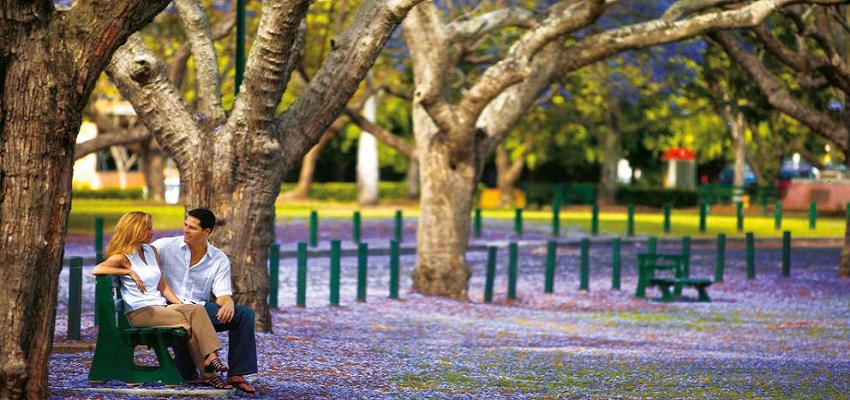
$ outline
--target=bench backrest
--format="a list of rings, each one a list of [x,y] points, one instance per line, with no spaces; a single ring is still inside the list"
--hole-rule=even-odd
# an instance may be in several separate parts
[[[659,271],[669,271],[669,275],[676,278],[680,278],[684,277],[684,257],[679,254],[667,254],[645,253],[641,253],[637,255],[639,272],[642,276],[649,278],[655,277],[655,273]]]
[[[114,330],[119,332],[130,327],[130,326],[124,314],[124,303],[121,298],[120,287],[120,279],[116,276],[98,276],[96,279],[96,292],[95,297],[100,329]]]

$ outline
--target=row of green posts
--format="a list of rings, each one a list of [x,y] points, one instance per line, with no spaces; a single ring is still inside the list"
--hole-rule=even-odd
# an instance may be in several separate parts
[[[710,205],[707,201],[699,206],[699,232],[706,232],[708,219],[710,212]],[[593,204],[591,210],[591,222],[590,231],[592,235],[599,235],[599,204]],[[635,236],[635,206],[630,204],[627,208],[627,236]],[[475,237],[481,237],[482,225],[482,208],[476,208],[473,213],[473,233]],[[552,236],[560,236],[560,208],[556,204],[552,209],[552,227],[551,232]],[[518,237],[523,235],[523,208],[516,208],[514,216],[514,232]],[[663,233],[671,233],[672,206],[666,204],[663,208]],[[738,232],[743,232],[745,215],[743,202],[736,202],[736,227]],[[776,202],[774,206],[774,230],[782,230],[783,210],[781,202]],[[808,216],[810,230],[815,230],[817,225],[817,204],[811,201]],[[850,201],[845,206],[845,219],[850,221]]]
[[[82,257],[71,257],[70,262],[68,328],[68,340],[79,340],[82,279],[81,275]],[[310,214],[310,241],[298,243],[297,252],[297,291],[296,304],[300,307],[306,307],[307,246],[318,246],[318,212],[313,210]],[[360,211],[353,213],[353,241],[358,244],[358,282],[357,301],[365,301],[368,248],[368,244],[360,242],[362,221]],[[390,243],[390,298],[398,298],[399,246],[403,238],[403,214],[399,209],[394,216],[394,239]],[[339,305],[339,264],[341,244],[340,240],[332,240],[330,255],[330,305]],[[277,309],[279,261],[280,250],[278,244],[272,244],[270,248],[269,267],[271,278],[269,305]],[[545,288],[547,293],[551,293],[554,285],[555,251],[558,242],[548,241],[547,246],[547,260]],[[509,245],[509,276],[508,299],[515,299],[516,265],[516,242]],[[491,271],[495,271],[496,248],[491,246],[488,250],[487,277],[485,281],[485,301],[491,301],[493,277]],[[580,290],[587,290],[587,281],[589,241],[586,237],[581,242],[581,269]],[[619,259],[620,239],[613,239],[612,289],[619,289],[620,264]],[[102,258],[103,240],[103,218],[95,218],[95,245],[98,263]],[[725,244],[725,235],[718,235],[716,281],[722,281],[722,272]],[[753,235],[750,231],[746,236],[748,277],[754,277],[754,255]],[[787,277],[790,259],[790,232],[783,233],[783,275]],[[481,237],[481,209],[477,207],[474,211],[473,232],[476,237]],[[627,235],[634,236],[634,206],[629,204],[627,214]],[[558,237],[560,228],[559,207],[553,207],[552,235]],[[517,236],[522,236],[522,209],[516,209],[514,229]],[[591,234],[598,235],[598,204],[592,208]],[[700,208],[700,231],[705,232],[708,207],[706,203]],[[670,206],[664,206],[664,233],[670,233]],[[781,226],[782,214],[781,203],[776,203],[775,225],[778,230]],[[810,214],[810,226],[813,230],[816,225],[816,203],[812,203]],[[743,230],[743,218],[742,205],[738,202],[738,231]],[[650,249],[654,249],[655,237],[649,239]],[[682,243],[690,244],[690,237],[685,237]],[[846,217],[850,220],[850,202]]]

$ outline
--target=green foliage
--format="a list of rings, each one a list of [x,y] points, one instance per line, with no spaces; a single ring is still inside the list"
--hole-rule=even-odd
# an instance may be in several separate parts
[[[527,204],[540,206],[553,204],[557,201],[562,205],[585,205],[594,204],[596,197],[596,185],[588,183],[578,184],[535,183],[522,184],[522,188],[525,194]]]
[[[357,184],[353,182],[328,182],[326,183],[315,183],[311,185],[310,192],[310,200],[345,202],[356,202],[358,199]],[[406,199],[406,182],[379,182],[378,189],[378,195],[380,199],[390,199],[397,200]],[[284,183],[281,187],[281,192],[290,191],[295,187],[295,183]]]
[[[621,186],[616,189],[615,198],[617,203],[624,205],[628,204],[655,207],[662,207],[667,204],[673,207],[692,207],[698,205],[699,195],[697,191],[689,189],[641,188]]]
[[[116,188],[94,189],[89,189],[75,188],[72,192],[72,198],[77,199],[134,199],[138,200],[146,198],[145,188],[128,188],[124,189]]]

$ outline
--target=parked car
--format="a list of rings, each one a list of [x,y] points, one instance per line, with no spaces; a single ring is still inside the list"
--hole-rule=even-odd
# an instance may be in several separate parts
[[[779,198],[784,198],[791,184],[792,179],[816,179],[818,175],[818,170],[806,161],[795,161],[791,159],[787,159],[782,162],[780,169],[777,189]]]
[[[721,172],[719,176],[719,184],[729,186],[733,185],[734,179],[734,164],[728,163]],[[749,164],[744,164],[744,186],[755,186],[757,182],[756,176]]]

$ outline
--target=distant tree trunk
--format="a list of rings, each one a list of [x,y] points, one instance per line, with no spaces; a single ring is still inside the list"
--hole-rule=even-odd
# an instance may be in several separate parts
[[[322,150],[327,146],[339,131],[332,129],[325,132],[325,133],[317,144],[303,157],[298,181],[294,189],[281,195],[282,199],[299,200],[305,200],[309,199],[310,191],[311,186],[314,180],[314,176],[317,162]]]
[[[466,261],[465,256],[469,235],[471,206],[475,182],[478,174],[474,159],[457,160],[452,157],[450,147],[446,142],[434,139],[440,135],[420,107],[414,106],[414,117],[418,121],[413,125],[420,128],[431,127],[429,132],[420,132],[416,133],[422,190],[420,201],[421,216],[417,236],[417,266],[413,272],[414,289],[421,294],[440,296],[461,300],[467,300],[468,280],[472,272]]]
[[[603,145],[603,157],[599,184],[597,194],[597,202],[601,205],[611,205],[615,204],[617,165],[620,158],[620,140],[621,134],[615,111],[608,108],[605,115],[606,121],[606,128],[605,132],[601,134]]]
[[[360,206],[369,206],[378,204],[378,193],[379,171],[377,142],[375,136],[366,131],[362,131],[358,142],[357,165],[357,174],[358,202]],[[363,112],[366,119],[374,123],[377,119],[377,107],[378,99],[376,94],[372,94],[366,101]]]
[[[415,199],[419,198],[420,192],[420,188],[419,183],[420,179],[419,172],[419,165],[417,160],[411,157],[408,163],[408,171],[406,177],[406,195],[408,199]]]
[[[165,154],[154,139],[139,144],[140,153],[142,161],[141,167],[143,172],[148,190],[148,198],[153,201],[158,202],[165,202],[165,176],[164,172],[166,160]]]
[[[533,135],[529,133],[525,138],[524,148],[515,161],[511,162],[509,153],[506,148],[502,145],[497,146],[496,151],[497,183],[497,187],[500,193],[499,203],[499,207],[508,208],[516,206],[513,194],[525,165],[525,159],[531,147]]]

